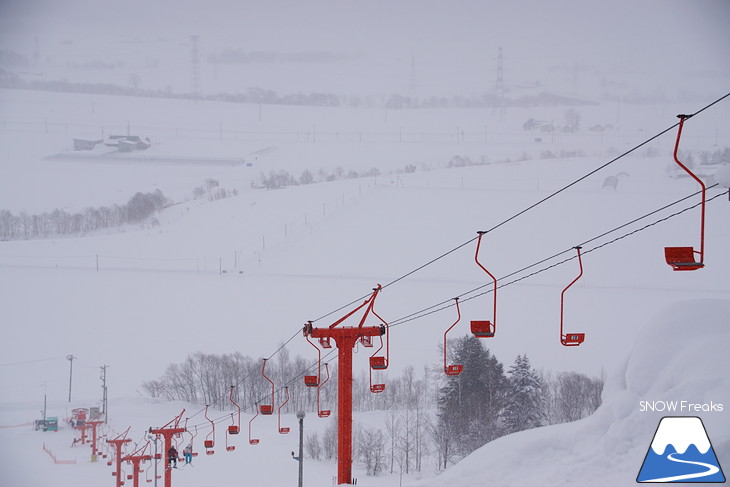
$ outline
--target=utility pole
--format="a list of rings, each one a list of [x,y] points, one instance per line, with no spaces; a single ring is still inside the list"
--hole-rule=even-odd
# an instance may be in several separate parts
[[[200,67],[200,61],[198,44],[200,35],[191,35],[190,37],[192,46],[191,49],[191,100],[195,102],[200,101],[201,97]]]
[[[505,113],[505,97],[504,99],[506,88],[505,90],[503,75],[503,50],[501,46],[499,48],[497,62],[497,76],[495,86],[495,94],[497,98],[497,104],[499,108],[500,121],[502,121],[504,117]]]
[[[70,354],[65,357],[69,360],[70,364],[69,386],[69,396],[68,400],[69,404],[71,402],[72,382],[73,360],[77,358],[75,357],[71,354]]]
[[[298,487],[303,487],[303,424],[305,413],[302,409],[295,414],[299,421],[299,456],[294,458],[299,462],[298,483]]]
[[[103,394],[102,399],[102,412],[104,415],[104,423],[107,424],[108,418],[107,390],[106,381],[106,369],[109,367],[106,364],[100,367],[101,371],[102,390]]]
[[[44,398],[43,417],[43,423],[45,429],[45,423],[47,415],[47,400],[46,383],[44,382]]]

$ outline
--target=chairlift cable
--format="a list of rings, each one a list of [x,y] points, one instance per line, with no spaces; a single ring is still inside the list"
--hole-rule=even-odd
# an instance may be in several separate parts
[[[701,205],[701,203],[697,203],[646,225],[582,252],[583,256],[584,255],[614,243],[672,218],[680,215]],[[392,321],[390,325],[391,328],[438,312],[453,307],[453,299],[449,299]],[[498,288],[502,288],[529,278],[571,261],[577,258],[577,256],[571,256],[560,261],[508,282],[499,285]],[[574,249],[575,248],[571,248],[546,259],[541,260],[539,263],[529,265],[520,270],[511,273],[499,279],[502,280],[517,274]],[[481,293],[462,299],[462,301],[468,301],[477,297],[491,293],[491,289]],[[487,286],[489,285],[483,285],[459,295],[459,299]],[[714,196],[706,201],[708,202],[723,196],[730,194],[730,191],[725,191]],[[635,220],[637,221],[656,212],[656,211]],[[592,242],[599,237],[595,237],[585,242]],[[624,224],[616,229],[624,228]],[[616,230],[608,231],[604,235]]]
[[[621,159],[651,142],[678,126],[677,122],[582,176],[499,223],[480,233],[489,233],[512,221]],[[473,237],[412,270],[383,285],[383,289],[389,287],[457,251],[475,241],[479,237]],[[453,306],[450,299],[390,322],[391,327],[415,320]],[[698,206],[697,204],[673,214],[593,248],[586,250],[586,254],[634,234]],[[588,243],[634,223],[693,196],[698,193],[694,193],[652,212],[613,229],[583,243]],[[498,288],[510,285],[538,274],[576,258],[574,256],[509,282],[499,285]],[[319,321],[367,298],[368,294],[352,301],[317,318],[311,322]],[[694,117],[729,97],[729,92],[691,114],[687,118]],[[566,250],[503,277],[500,280],[510,277],[570,251]],[[298,334],[299,329],[266,359],[271,359],[287,346]],[[457,296],[461,298],[487,286],[483,285]],[[485,292],[463,299],[467,301],[490,292]],[[706,200],[711,201],[728,192],[724,192]],[[303,373],[285,385],[289,385],[303,375]],[[243,380],[248,378],[253,374],[249,373]],[[194,416],[203,411],[201,408]],[[334,353],[334,349],[326,357]],[[718,184],[706,188],[710,189]],[[229,417],[225,415],[221,419]]]

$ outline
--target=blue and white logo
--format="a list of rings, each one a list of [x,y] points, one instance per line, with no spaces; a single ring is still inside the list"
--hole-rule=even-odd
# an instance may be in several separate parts
[[[637,482],[644,483],[694,482],[703,483],[722,483],[726,480],[700,417],[663,417],[660,422],[637,477]]]

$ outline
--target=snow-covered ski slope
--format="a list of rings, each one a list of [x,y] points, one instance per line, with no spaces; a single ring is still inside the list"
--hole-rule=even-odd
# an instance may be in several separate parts
[[[675,135],[673,130],[651,143],[655,157],[640,149],[506,224],[502,222],[675,122],[673,114],[701,107],[638,107],[625,122],[631,127],[603,140],[587,134],[537,141],[519,127],[530,111],[511,110],[499,130],[498,114],[467,112],[496,128],[485,142],[353,142],[201,140],[196,150],[216,157],[270,148],[250,166],[216,167],[146,163],[104,163],[45,160],[42,156],[68,150],[70,135],[53,133],[0,132],[9,157],[3,158],[2,205],[13,211],[38,212],[126,202],[133,192],[160,189],[177,203],[156,216],[160,224],[90,235],[31,241],[11,241],[0,244],[4,365],[2,369],[3,425],[19,424],[37,418],[45,389],[59,416],[65,415],[68,378],[67,353],[74,353],[74,405],[89,405],[99,397],[98,365],[108,364],[114,430],[131,426],[138,437],[149,426],[167,422],[183,405],[157,405],[137,397],[141,381],[160,376],[166,365],[197,351],[268,356],[308,320],[319,318],[367,293],[376,283],[389,284],[378,299],[377,312],[392,322],[488,283],[483,272],[473,263],[474,241],[400,281],[405,274],[476,237],[476,231],[500,226],[485,236],[481,260],[500,278],[565,250],[561,257],[504,279],[509,282],[572,255],[571,248],[698,190],[689,179],[667,177]],[[498,290],[498,335],[486,345],[507,365],[524,352],[536,367],[552,371],[575,370],[594,375],[620,367],[629,355],[627,371],[643,364],[633,375],[610,375],[603,408],[592,419],[504,438],[525,448],[502,454],[503,475],[494,476],[469,466],[492,464],[489,445],[446,475],[460,476],[466,485],[488,485],[496,479],[516,485],[569,482],[574,471],[584,486],[634,478],[659,415],[638,412],[640,400],[686,399],[695,402],[728,402],[711,375],[721,369],[723,334],[710,324],[727,322],[724,304],[678,305],[689,300],[730,299],[728,205],[724,197],[708,203],[705,270],[674,273],[663,261],[664,245],[697,245],[700,213],[695,209],[590,252],[586,252],[699,201],[695,198],[584,245],[584,277],[567,293],[566,331],[587,333],[586,343],[574,349],[560,346],[558,332],[560,290],[578,274],[575,259]],[[113,481],[106,466],[85,464],[82,456],[69,449],[70,431],[44,435],[25,428],[0,431],[14,447],[1,470],[18,485],[40,485],[61,475],[65,485],[98,485],[100,477]],[[176,486],[212,478],[221,486],[240,474],[240,461],[262,485],[278,485],[293,477],[296,464],[286,459],[296,440],[278,437],[272,427],[257,448],[241,445],[242,455],[199,458],[194,471],[176,477]],[[443,330],[453,322],[455,309],[448,308],[392,328],[391,370],[434,364]],[[379,168],[379,177],[335,181],[270,191],[250,188],[262,171],[331,170],[336,167]],[[728,141],[727,106],[719,105],[686,123],[686,150],[711,150],[713,138]],[[432,132],[445,131],[459,113],[403,111],[388,115],[409,124],[432,124]],[[3,91],[6,106],[30,107],[34,99],[63,112],[60,95]],[[185,200],[207,177],[240,194],[220,201]],[[356,109],[314,110],[336,126],[357,131],[363,113]],[[468,320],[490,318],[491,294],[461,302],[466,335]],[[157,152],[175,155],[185,152],[186,138],[157,136]],[[309,485],[330,485],[334,465],[308,466]],[[722,413],[703,415],[712,439],[728,437]],[[54,465],[40,446],[52,441],[57,457],[78,456],[77,466]],[[661,320],[668,328],[641,328],[669,305],[683,319]],[[585,118],[606,119],[615,115],[611,104],[585,108]],[[492,164],[449,169],[447,162],[456,154]],[[681,362],[658,357],[678,343],[688,344]],[[541,159],[543,151],[578,150],[585,156]],[[312,352],[299,336],[286,349],[308,357]],[[160,116],[167,101],[145,101],[146,110]],[[554,460],[527,468],[529,451]],[[361,484],[384,485],[397,479],[369,479],[357,471]],[[606,176],[620,175],[616,190],[602,187]],[[289,467],[270,472],[269,464],[279,458]],[[727,457],[727,443],[715,447],[721,462]],[[102,96],[97,103],[117,107],[117,99]],[[408,163],[417,167],[415,173],[395,173]],[[365,371],[366,359],[357,356],[355,367]],[[324,326],[340,315],[334,314],[317,322]]]

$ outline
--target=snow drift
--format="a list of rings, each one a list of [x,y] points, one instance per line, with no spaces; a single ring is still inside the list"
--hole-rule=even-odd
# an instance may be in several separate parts
[[[504,437],[488,444],[435,478],[416,484],[420,487],[448,485],[475,486],[524,486],[529,485],[554,486],[612,486],[633,484],[662,416],[699,416],[704,423],[721,465],[730,465],[730,421],[727,410],[730,403],[730,380],[726,372],[730,367],[726,346],[730,341],[730,300],[707,299],[680,302],[668,307],[651,323],[641,330],[623,366],[609,375],[605,389],[603,405],[591,416],[580,421],[526,431]],[[674,411],[650,411],[642,401],[677,405]],[[702,411],[712,405],[723,405],[723,410]]]

